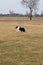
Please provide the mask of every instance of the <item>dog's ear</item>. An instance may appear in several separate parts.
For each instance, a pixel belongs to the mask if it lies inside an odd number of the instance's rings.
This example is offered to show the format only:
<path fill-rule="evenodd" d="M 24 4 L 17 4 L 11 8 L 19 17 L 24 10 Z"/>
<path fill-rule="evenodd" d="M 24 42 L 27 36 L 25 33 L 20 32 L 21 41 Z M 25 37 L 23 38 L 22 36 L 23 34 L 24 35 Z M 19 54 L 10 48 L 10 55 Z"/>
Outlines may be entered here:
<path fill-rule="evenodd" d="M 18 28 L 18 26 L 15 27 Z"/>

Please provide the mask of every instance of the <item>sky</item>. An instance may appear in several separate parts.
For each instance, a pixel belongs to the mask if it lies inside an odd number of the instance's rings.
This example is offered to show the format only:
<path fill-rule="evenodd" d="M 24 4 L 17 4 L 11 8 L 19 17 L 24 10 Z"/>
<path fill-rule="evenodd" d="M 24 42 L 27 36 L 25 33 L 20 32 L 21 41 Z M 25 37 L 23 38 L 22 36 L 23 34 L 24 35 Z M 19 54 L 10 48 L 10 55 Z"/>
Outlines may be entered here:
<path fill-rule="evenodd" d="M 0 15 L 1 13 L 5 14 L 9 13 L 9 10 L 13 10 L 15 13 L 26 14 L 26 11 L 29 9 L 25 8 L 21 3 L 21 0 L 0 0 Z M 43 0 L 40 0 L 39 3 L 38 9 L 38 13 L 42 13 L 41 12 L 43 9 Z"/>

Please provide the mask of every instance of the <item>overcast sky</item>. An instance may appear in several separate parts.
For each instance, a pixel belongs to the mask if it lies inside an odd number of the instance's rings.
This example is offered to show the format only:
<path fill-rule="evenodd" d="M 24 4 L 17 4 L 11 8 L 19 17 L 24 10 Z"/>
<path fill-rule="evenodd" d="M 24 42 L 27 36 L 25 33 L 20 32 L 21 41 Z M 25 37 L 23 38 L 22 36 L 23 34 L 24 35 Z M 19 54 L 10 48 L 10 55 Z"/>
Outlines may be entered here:
<path fill-rule="evenodd" d="M 16 14 L 17 13 L 25 14 L 27 10 L 21 3 L 21 0 L 0 0 L 0 13 L 9 13 L 9 10 L 13 10 Z M 39 11 L 37 12 L 41 12 L 42 9 L 43 11 L 43 0 L 40 0 L 39 5 Z"/>

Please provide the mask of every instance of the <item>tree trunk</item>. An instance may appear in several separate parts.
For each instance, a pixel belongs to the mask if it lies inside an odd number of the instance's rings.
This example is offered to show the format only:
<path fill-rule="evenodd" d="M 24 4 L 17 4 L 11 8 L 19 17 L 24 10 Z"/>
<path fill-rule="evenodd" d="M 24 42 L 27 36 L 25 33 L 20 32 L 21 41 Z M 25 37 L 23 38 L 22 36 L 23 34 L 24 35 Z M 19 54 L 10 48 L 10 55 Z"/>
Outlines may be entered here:
<path fill-rule="evenodd" d="M 30 20 L 32 20 L 32 10 L 30 8 Z"/>

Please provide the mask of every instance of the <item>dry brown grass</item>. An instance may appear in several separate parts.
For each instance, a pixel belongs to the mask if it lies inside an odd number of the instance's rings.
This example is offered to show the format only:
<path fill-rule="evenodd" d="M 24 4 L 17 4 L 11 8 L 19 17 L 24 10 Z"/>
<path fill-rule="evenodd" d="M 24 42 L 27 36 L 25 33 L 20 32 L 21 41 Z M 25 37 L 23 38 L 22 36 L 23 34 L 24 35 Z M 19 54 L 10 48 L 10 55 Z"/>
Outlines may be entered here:
<path fill-rule="evenodd" d="M 21 17 L 23 18 L 19 17 L 18 18 L 16 17 L 17 18 L 11 17 L 0 17 L 0 65 L 43 65 L 43 18 L 35 18 L 31 21 L 29 21 L 29 19 L 25 17 Z M 17 25 L 25 27 L 26 31 L 25 33 L 18 32 L 15 28 L 16 24 Z"/>

